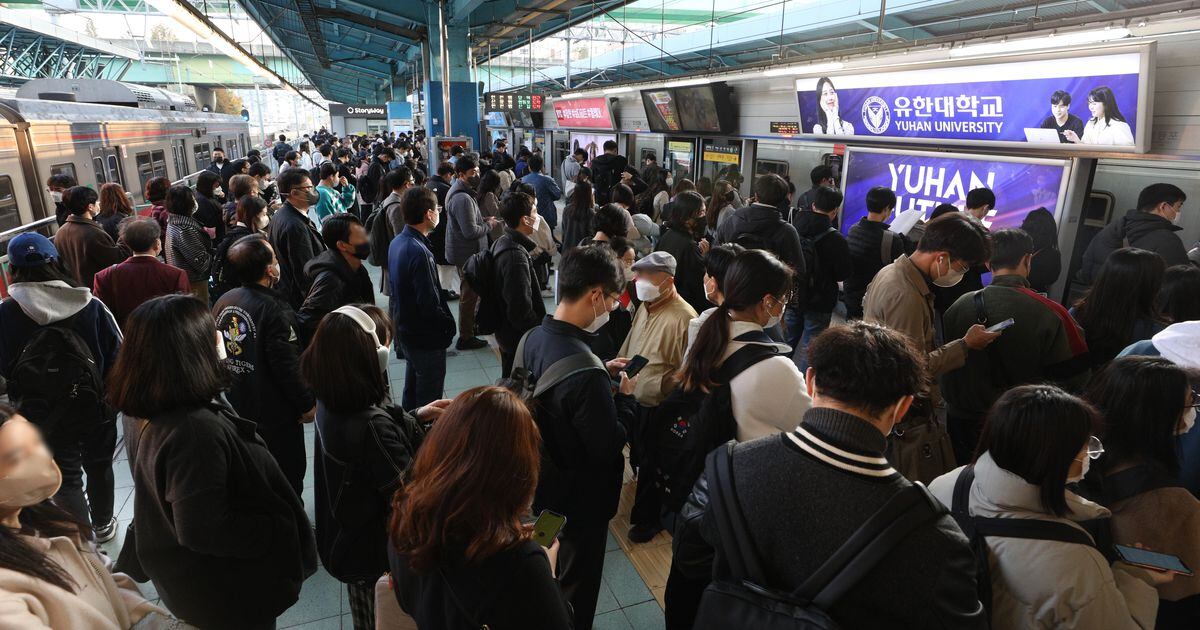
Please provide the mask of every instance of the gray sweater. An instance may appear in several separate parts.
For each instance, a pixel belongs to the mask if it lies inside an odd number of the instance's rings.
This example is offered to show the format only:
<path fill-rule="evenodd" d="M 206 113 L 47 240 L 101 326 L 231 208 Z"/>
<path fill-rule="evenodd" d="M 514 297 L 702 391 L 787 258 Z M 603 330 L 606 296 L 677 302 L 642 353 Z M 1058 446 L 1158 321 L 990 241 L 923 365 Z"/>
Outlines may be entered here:
<path fill-rule="evenodd" d="M 445 205 L 446 211 L 446 218 L 449 222 L 445 232 L 446 256 L 449 263 L 461 268 L 472 255 L 487 247 L 488 225 L 484 220 L 474 196 L 472 188 L 460 179 L 456 179 L 447 194 Z"/>

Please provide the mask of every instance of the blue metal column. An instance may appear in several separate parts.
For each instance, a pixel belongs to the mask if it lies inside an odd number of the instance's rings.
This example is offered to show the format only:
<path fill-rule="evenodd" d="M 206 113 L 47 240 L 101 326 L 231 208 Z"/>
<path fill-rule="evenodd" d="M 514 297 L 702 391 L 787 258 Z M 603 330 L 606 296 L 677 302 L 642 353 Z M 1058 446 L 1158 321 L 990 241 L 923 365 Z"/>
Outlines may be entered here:
<path fill-rule="evenodd" d="M 480 150 L 479 128 L 480 124 L 477 87 L 473 80 L 469 63 L 469 46 L 468 27 L 447 24 L 446 51 L 441 50 L 441 28 L 437 7 L 430 5 L 427 14 L 427 24 L 429 36 L 427 49 L 429 53 L 424 60 L 426 73 L 423 87 L 425 106 L 425 126 L 431 136 L 449 135 L 471 137 L 473 150 Z M 443 73 L 441 58 L 443 53 L 447 54 L 450 91 L 450 133 L 444 133 L 442 82 Z"/>

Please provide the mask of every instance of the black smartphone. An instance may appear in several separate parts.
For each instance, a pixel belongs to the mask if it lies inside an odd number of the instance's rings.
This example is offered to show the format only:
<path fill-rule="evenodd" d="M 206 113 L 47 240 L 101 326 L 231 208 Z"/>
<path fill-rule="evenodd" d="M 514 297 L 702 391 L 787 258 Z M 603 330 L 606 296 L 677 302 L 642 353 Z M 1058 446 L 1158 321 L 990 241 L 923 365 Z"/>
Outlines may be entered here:
<path fill-rule="evenodd" d="M 1190 577 L 1194 575 L 1193 571 L 1186 566 L 1177 556 L 1124 545 L 1114 545 L 1118 557 L 1123 561 L 1129 564 L 1163 571 L 1167 571 Z"/>
<path fill-rule="evenodd" d="M 636 355 L 630 359 L 622 371 L 625 373 L 628 378 L 634 378 L 648 363 L 648 359 L 645 357 L 640 355 Z"/>
<path fill-rule="evenodd" d="M 549 510 L 543 510 L 540 514 L 533 526 L 533 539 L 545 548 L 551 547 L 553 543 L 565 525 L 567 519 L 565 516 Z"/>

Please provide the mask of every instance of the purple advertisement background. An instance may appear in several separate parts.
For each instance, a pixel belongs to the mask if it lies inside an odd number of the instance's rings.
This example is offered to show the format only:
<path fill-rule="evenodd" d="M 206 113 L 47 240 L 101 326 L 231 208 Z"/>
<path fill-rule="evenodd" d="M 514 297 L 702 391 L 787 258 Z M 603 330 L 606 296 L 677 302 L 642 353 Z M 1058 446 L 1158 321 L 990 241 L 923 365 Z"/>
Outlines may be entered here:
<path fill-rule="evenodd" d="M 1070 112 L 1086 123 L 1090 117 L 1087 96 L 1094 87 L 1107 86 L 1113 90 L 1119 108 L 1137 139 L 1138 74 L 1121 74 L 1064 78 L 1031 79 L 969 83 L 837 89 L 837 77 L 831 78 L 839 98 L 839 112 L 843 119 L 852 123 L 856 136 L 1026 142 L 1024 128 L 1037 128 L 1050 113 L 1050 97 L 1058 89 L 1071 94 Z M 973 115 L 956 107 L 952 117 L 931 107 L 928 116 L 916 116 L 914 111 L 903 117 L 897 110 L 896 99 L 902 97 L 909 99 L 910 106 L 918 97 L 930 98 L 957 97 L 964 96 L 978 99 Z M 873 96 L 883 99 L 889 108 L 890 121 L 881 133 L 873 133 L 868 127 L 862 110 L 864 101 Z M 798 91 L 801 126 L 804 133 L 813 133 L 813 127 L 818 121 L 818 98 L 814 90 Z M 939 125 L 964 122 L 973 124 L 1002 122 L 998 132 L 993 126 L 972 130 L 941 129 Z M 984 97 L 1001 99 L 1001 116 L 983 116 L 984 104 L 994 108 L 996 100 L 983 101 Z M 897 122 L 919 121 L 921 128 L 908 130 L 898 128 Z"/>
<path fill-rule="evenodd" d="M 865 196 L 872 187 L 881 186 L 891 188 L 897 195 L 896 214 L 912 208 L 922 209 L 925 217 L 940 203 L 951 203 L 963 208 L 966 193 L 975 188 L 990 187 L 997 197 L 996 209 L 984 221 L 990 229 L 1019 228 L 1027 213 L 1044 206 L 1057 216 L 1058 196 L 1066 169 L 1061 165 L 1023 163 L 926 155 L 865 152 L 851 152 L 844 182 L 843 232 L 848 233 L 851 227 L 866 215 Z"/>

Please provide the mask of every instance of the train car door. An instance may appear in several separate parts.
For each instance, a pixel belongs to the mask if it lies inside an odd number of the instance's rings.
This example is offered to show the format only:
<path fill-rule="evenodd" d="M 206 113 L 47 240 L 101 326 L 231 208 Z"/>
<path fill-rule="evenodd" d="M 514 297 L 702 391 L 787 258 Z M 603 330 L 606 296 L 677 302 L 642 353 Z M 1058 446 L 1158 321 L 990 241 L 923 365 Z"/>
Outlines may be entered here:
<path fill-rule="evenodd" d="M 124 176 L 121 165 L 120 152 L 120 146 L 93 148 L 91 152 L 92 164 L 96 180 L 97 188 L 102 184 L 112 182 L 125 186 Z"/>
<path fill-rule="evenodd" d="M 700 177 L 707 178 L 709 182 L 714 183 L 720 180 L 729 181 L 740 193 L 744 179 L 741 171 L 742 159 L 742 141 L 737 139 L 704 139 L 702 144 Z"/>

